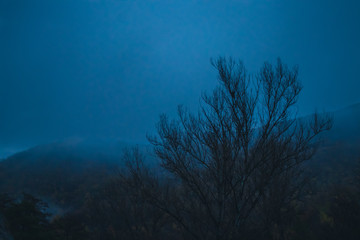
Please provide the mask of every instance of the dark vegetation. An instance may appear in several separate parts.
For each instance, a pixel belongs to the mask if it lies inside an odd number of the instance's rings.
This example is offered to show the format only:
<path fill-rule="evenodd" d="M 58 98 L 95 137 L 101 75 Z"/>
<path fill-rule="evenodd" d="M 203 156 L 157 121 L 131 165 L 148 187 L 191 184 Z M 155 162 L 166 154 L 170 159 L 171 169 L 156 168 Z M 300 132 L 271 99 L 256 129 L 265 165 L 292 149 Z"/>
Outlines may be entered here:
<path fill-rule="evenodd" d="M 333 118 L 326 113 L 298 119 L 296 115 L 296 103 L 302 88 L 299 82 L 296 68 L 289 68 L 279 60 L 274 66 L 266 62 L 256 76 L 249 75 L 241 62 L 220 58 L 212 62 L 219 74 L 219 86 L 209 95 L 202 95 L 202 103 L 196 115 L 179 106 L 178 119 L 170 120 L 164 115 L 159 119 L 157 135 L 148 137 L 154 151 L 150 154 L 145 148 L 137 147 L 123 151 L 122 155 L 98 153 L 89 153 L 65 146 L 51 145 L 40 147 L 15 155 L 0 163 L 0 239 L 207 239 L 360 239 L 360 123 L 360 107 L 356 106 L 334 114 L 334 126 L 332 130 Z"/>

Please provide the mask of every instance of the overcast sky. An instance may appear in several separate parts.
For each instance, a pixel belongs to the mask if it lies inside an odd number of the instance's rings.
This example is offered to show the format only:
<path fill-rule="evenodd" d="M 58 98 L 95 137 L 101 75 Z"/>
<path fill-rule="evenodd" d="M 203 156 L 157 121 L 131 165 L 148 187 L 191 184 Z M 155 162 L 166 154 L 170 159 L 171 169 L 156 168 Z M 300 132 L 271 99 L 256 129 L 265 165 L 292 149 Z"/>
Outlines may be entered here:
<path fill-rule="evenodd" d="M 265 60 L 273 62 L 280 56 L 288 65 L 298 64 L 304 89 L 299 102 L 299 114 L 307 114 L 315 110 L 331 110 L 340 108 L 360 101 L 360 46 L 360 1 L 303 0 L 299 1 L 280 0 L 198 1 L 182 1 L 60 0 L 0 0 L 0 148 L 39 144 L 72 137 L 117 138 L 130 142 L 146 142 L 146 132 L 152 133 L 160 113 L 174 114 L 177 105 L 182 104 L 196 110 L 202 92 L 213 88 L 216 84 L 216 72 L 209 63 L 210 57 L 229 56 L 242 59 L 250 71 L 255 73 Z"/>

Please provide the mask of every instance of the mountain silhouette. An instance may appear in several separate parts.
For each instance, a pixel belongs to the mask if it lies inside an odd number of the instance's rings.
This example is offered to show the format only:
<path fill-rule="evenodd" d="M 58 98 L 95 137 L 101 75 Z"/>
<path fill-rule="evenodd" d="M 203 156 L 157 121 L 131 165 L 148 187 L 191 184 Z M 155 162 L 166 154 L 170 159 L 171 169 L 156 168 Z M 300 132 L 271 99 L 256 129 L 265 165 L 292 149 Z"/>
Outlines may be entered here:
<path fill-rule="evenodd" d="M 97 188 L 113 174 L 124 165 L 121 158 L 124 149 L 133 145 L 115 141 L 93 141 L 81 139 L 71 139 L 66 141 L 43 145 L 15 154 L 0 162 L 0 191 L 12 194 L 17 194 L 23 192 L 31 193 L 55 203 L 64 206 L 81 204 L 86 199 L 86 194 Z M 360 104 L 356 104 L 331 113 L 334 119 L 333 128 L 322 136 L 323 141 L 317 153 L 312 160 L 308 162 L 307 166 L 310 172 L 319 179 L 319 184 L 332 184 L 342 181 L 346 181 L 356 167 L 360 158 Z M 139 147 L 147 157 L 149 163 L 156 163 L 152 153 L 150 146 L 143 145 Z"/>

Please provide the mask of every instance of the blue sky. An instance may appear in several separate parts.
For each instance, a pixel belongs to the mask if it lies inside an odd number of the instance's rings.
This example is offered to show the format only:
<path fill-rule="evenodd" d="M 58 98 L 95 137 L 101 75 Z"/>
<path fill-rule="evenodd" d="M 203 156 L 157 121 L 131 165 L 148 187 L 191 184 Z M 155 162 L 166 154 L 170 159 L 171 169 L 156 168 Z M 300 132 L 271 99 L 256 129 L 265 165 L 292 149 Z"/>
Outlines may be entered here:
<path fill-rule="evenodd" d="M 316 109 L 326 111 L 340 108 L 360 101 L 360 78 L 358 72 L 360 68 L 360 1 L 305 0 L 301 1 L 278 0 L 248 1 L 168 1 L 62 0 L 1 0 L 0 8 L 0 146 L 32 145 L 71 137 L 116 138 L 132 142 L 144 142 L 147 131 L 152 133 L 160 113 L 175 114 L 177 104 L 183 104 L 194 110 L 198 107 L 200 94 L 216 86 L 216 72 L 210 65 L 210 57 L 231 56 L 242 59 L 250 71 L 255 74 L 264 61 L 274 62 L 278 56 L 289 65 L 299 64 L 300 75 L 304 88 L 299 103 L 299 114 L 308 114 Z"/>

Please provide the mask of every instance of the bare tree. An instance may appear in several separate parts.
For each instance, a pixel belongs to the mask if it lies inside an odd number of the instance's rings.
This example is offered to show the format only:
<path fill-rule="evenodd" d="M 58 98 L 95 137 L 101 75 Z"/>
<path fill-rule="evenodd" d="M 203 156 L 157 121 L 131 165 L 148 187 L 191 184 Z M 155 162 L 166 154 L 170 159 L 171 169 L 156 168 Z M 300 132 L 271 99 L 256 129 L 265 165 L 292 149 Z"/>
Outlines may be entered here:
<path fill-rule="evenodd" d="M 220 85 L 209 95 L 204 94 L 198 114 L 190 114 L 183 107 L 179 107 L 177 120 L 170 120 L 164 115 L 159 119 L 157 136 L 149 138 L 161 163 L 162 168 L 166 170 L 167 177 L 173 181 L 165 194 L 155 193 L 144 187 L 145 196 L 149 202 L 170 216 L 188 237 L 195 239 L 232 239 L 245 238 L 247 232 L 259 219 L 258 212 L 268 204 L 272 195 L 283 188 L 282 196 L 276 203 L 280 204 L 297 191 L 297 182 L 298 170 L 302 163 L 311 158 L 315 151 L 318 134 L 331 128 L 332 122 L 330 117 L 314 114 L 312 120 L 298 120 L 294 108 L 302 88 L 299 82 L 297 68 L 290 69 L 279 60 L 275 66 L 265 63 L 256 77 L 248 74 L 242 62 L 224 58 L 219 58 L 211 63 L 218 70 Z M 141 171 L 132 171 L 133 176 L 141 180 Z M 147 184 L 143 180 L 143 186 Z"/>

